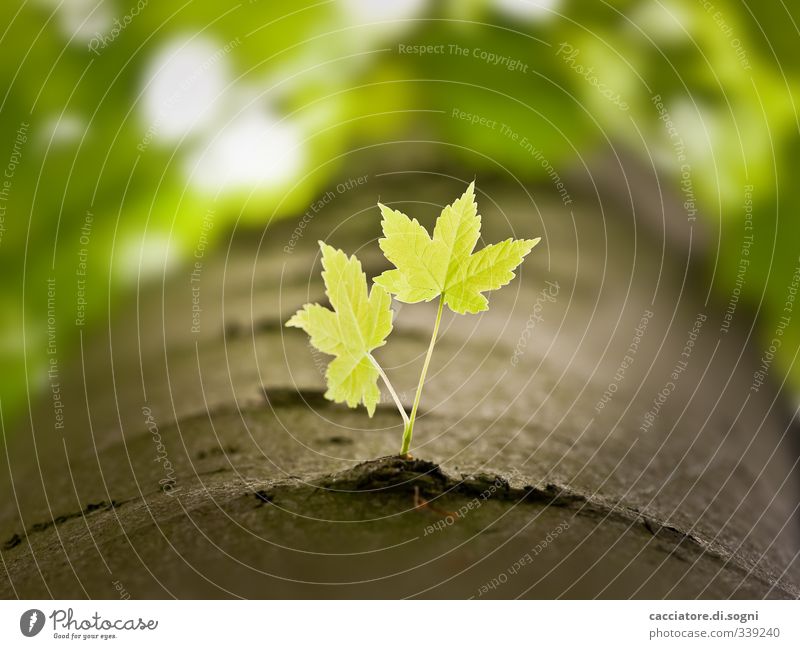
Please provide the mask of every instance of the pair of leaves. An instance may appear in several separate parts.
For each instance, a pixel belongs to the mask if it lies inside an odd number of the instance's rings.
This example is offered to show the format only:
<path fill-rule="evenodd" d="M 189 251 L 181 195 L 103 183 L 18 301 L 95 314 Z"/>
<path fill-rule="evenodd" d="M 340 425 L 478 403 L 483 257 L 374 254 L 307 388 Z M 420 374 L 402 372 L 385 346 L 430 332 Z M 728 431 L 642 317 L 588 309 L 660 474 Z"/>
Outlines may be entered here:
<path fill-rule="evenodd" d="M 473 182 L 460 198 L 444 208 L 435 225 L 432 237 L 418 221 L 381 204 L 383 236 L 379 244 L 386 257 L 395 267 L 376 278 L 370 292 L 359 260 L 321 242 L 323 278 L 332 310 L 317 304 L 307 304 L 287 322 L 287 326 L 301 328 L 310 336 L 312 345 L 323 352 L 334 356 L 326 372 L 327 386 L 326 398 L 354 407 L 363 402 L 372 417 L 380 396 L 377 384 L 379 373 L 371 356 L 372 350 L 383 345 L 392 328 L 391 293 L 401 302 L 412 303 L 431 300 L 439 296 L 456 313 L 476 313 L 488 309 L 488 302 L 483 293 L 506 285 L 514 276 L 514 270 L 540 239 L 528 240 L 509 239 L 472 253 L 480 236 L 481 219 L 477 212 Z"/>

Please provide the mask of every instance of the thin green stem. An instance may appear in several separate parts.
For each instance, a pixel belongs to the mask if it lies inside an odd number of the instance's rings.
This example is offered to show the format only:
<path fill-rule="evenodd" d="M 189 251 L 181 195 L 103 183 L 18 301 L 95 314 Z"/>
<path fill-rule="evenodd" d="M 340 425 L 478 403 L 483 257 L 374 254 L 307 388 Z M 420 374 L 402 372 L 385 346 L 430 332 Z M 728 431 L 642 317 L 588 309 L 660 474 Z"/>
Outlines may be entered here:
<path fill-rule="evenodd" d="M 398 396 L 384 371 L 375 358 L 369 353 L 369 357 L 374 366 L 383 380 L 393 399 L 397 407 L 406 426 L 409 424 L 409 418 L 404 409 Z"/>
<path fill-rule="evenodd" d="M 424 362 L 412 409 L 410 418 L 405 427 L 400 454 L 407 455 L 410 447 L 413 432 L 413 428 L 418 408 L 423 387 L 430 362 L 437 337 L 443 311 L 444 303 L 443 297 L 440 297 L 436 319 L 429 347 Z"/>

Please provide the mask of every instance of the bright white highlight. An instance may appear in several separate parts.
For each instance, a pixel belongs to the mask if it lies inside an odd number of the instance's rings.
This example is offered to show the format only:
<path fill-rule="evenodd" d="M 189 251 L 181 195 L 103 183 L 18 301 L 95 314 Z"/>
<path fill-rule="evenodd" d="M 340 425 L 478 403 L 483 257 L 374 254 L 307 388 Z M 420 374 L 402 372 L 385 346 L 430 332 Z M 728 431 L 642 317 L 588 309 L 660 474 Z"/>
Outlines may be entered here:
<path fill-rule="evenodd" d="M 148 279 L 161 276 L 164 272 L 172 268 L 177 260 L 173 255 L 168 234 L 156 232 L 149 232 L 143 237 L 139 234 L 130 236 L 121 242 L 115 265 L 123 278 L 130 283 L 135 283 L 138 279 Z"/>
<path fill-rule="evenodd" d="M 342 0 L 342 7 L 352 22 L 358 24 L 376 22 L 388 22 L 410 18 L 417 16 L 426 5 L 426 0 Z"/>
<path fill-rule="evenodd" d="M 551 12 L 557 9 L 561 5 L 561 0 L 495 0 L 495 4 L 498 10 L 510 17 L 518 19 L 543 19 L 553 16 Z"/>
<path fill-rule="evenodd" d="M 82 42 L 89 42 L 98 33 L 105 33 L 113 27 L 113 17 L 109 3 L 100 3 L 96 0 L 40 0 L 40 4 L 53 8 L 56 12 L 56 19 L 64 36 L 69 39 L 75 39 Z"/>
<path fill-rule="evenodd" d="M 45 132 L 49 132 L 49 137 L 54 145 L 61 144 L 66 144 L 78 140 L 83 136 L 87 129 L 87 122 L 83 119 L 71 114 L 66 114 L 62 115 L 55 115 L 49 118 L 45 125 Z"/>
<path fill-rule="evenodd" d="M 186 171 L 192 184 L 201 190 L 213 192 L 235 190 L 268 189 L 280 186 L 295 178 L 301 169 L 305 157 L 300 129 L 288 120 L 281 120 L 263 108 L 252 108 L 234 118 L 219 131 L 203 149 L 188 157 Z"/>
<path fill-rule="evenodd" d="M 183 39 L 170 43 L 156 55 L 148 71 L 143 101 L 143 106 L 148 128 L 157 139 L 175 141 L 205 126 L 212 121 L 217 112 L 221 94 L 228 83 L 229 73 L 222 48 L 211 40 L 194 38 L 190 40 Z"/>
<path fill-rule="evenodd" d="M 638 8 L 631 17 L 635 24 L 653 39 L 668 42 L 677 42 L 688 39 L 689 35 L 695 27 L 691 14 L 682 7 L 677 5 L 668 7 L 657 3 L 645 3 Z"/>

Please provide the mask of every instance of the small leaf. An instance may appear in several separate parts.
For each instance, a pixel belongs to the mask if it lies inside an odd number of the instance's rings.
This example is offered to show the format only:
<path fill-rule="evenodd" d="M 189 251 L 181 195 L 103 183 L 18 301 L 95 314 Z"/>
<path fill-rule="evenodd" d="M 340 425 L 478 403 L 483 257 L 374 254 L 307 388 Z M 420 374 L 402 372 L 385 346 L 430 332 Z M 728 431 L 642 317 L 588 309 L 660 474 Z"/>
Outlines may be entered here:
<path fill-rule="evenodd" d="M 477 213 L 473 182 L 459 199 L 444 208 L 435 223 L 433 238 L 419 222 L 398 211 L 379 204 L 383 217 L 382 225 L 384 237 L 378 242 L 386 257 L 396 267 L 375 278 L 375 284 L 382 287 L 402 302 L 413 303 L 430 300 L 441 295 L 450 309 L 457 313 L 476 313 L 488 309 L 488 300 L 482 293 L 505 286 L 515 276 L 513 271 L 540 240 L 508 240 L 488 246 L 472 254 L 480 235 L 481 218 Z"/>
<path fill-rule="evenodd" d="M 383 345 L 392 328 L 391 296 L 382 288 L 375 285 L 368 294 L 366 278 L 358 259 L 319 241 L 322 254 L 323 278 L 332 310 L 317 304 L 307 304 L 286 322 L 286 326 L 301 328 L 310 336 L 312 345 L 324 353 L 335 356 L 327 368 L 326 377 L 328 388 L 325 397 L 337 402 L 346 402 L 350 408 L 363 402 L 371 417 L 380 398 L 377 382 L 379 375 L 370 358 L 370 351 Z"/>

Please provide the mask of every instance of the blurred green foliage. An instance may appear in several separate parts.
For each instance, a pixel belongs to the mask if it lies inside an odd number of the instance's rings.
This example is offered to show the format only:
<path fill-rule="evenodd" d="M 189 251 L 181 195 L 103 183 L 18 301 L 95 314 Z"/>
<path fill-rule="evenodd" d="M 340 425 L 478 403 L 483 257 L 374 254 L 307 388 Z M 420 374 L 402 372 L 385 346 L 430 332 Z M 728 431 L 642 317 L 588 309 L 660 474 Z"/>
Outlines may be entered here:
<path fill-rule="evenodd" d="M 696 208 L 716 235 L 712 263 L 718 299 L 724 303 L 735 288 L 760 316 L 762 344 L 773 338 L 799 258 L 797 210 L 800 190 L 790 177 L 798 152 L 798 6 L 785 4 L 695 0 L 537 3 L 559 12 L 555 15 L 524 0 L 371 3 L 363 0 L 285 4 L 265 1 L 173 3 L 129 0 L 15 1 L 2 3 L 0 167 L 14 166 L 1 206 L 0 270 L 6 279 L 0 321 L 0 399 L 6 419 L 26 406 L 26 396 L 54 381 L 47 373 L 52 357 L 67 358 L 85 327 L 115 306 L 113 299 L 185 262 L 202 235 L 219 236 L 235 222 L 262 226 L 273 218 L 304 211 L 344 162 L 351 147 L 420 134 L 439 143 L 440 155 L 480 171 L 504 169 L 527 181 L 544 179 L 609 144 L 621 145 L 674 180 L 673 192 L 685 196 L 675 145 L 654 107 L 653 96 L 660 95 L 686 150 Z M 746 282 L 736 286 L 743 236 L 745 192 L 751 186 L 756 230 Z M 800 374 L 794 361 L 800 337 L 796 324 L 786 331 L 778 362 L 800 387 Z M 625 111 L 598 90 L 599 82 L 625 100 Z M 507 133 L 473 121 L 472 116 L 507 125 Z M 206 233 L 203 217 L 213 208 L 214 228 Z M 85 278 L 79 274 L 81 249 L 87 249 Z M 55 302 L 47 300 L 49 278 L 55 278 Z M 257 138 L 244 137 L 254 125 L 263 129 Z M 89 214 L 92 218 L 87 240 L 80 242 Z M 86 323 L 80 322 L 79 297 L 85 304 Z M 520 137 L 533 145 L 539 158 L 520 144 Z M 429 45 L 434 52 L 408 52 Z"/>

